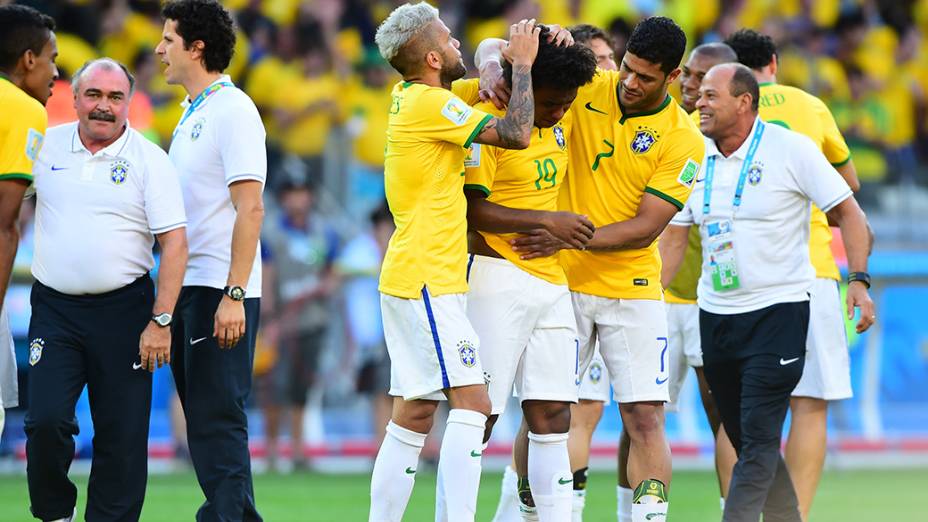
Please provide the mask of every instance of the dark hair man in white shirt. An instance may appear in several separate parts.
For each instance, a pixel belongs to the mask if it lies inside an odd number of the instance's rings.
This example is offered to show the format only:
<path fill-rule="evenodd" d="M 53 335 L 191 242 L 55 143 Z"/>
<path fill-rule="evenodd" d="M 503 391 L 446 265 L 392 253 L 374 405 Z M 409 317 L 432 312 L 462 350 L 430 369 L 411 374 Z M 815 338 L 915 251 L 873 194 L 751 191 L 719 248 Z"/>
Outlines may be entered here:
<path fill-rule="evenodd" d="M 815 276 L 808 251 L 810 200 L 840 226 L 847 250 L 850 275 L 847 296 L 848 316 L 860 307 L 859 333 L 875 321 L 874 307 L 868 292 L 870 278 L 866 271 L 872 240 L 867 220 L 846 183 L 809 138 L 776 125 L 765 124 L 758 116 L 759 85 L 748 67 L 738 64 L 722 64 L 709 69 L 699 90 L 700 127 L 706 138 L 706 158 L 686 207 L 672 220 L 668 234 L 686 234 L 688 225 L 699 225 L 703 248 L 703 267 L 698 290 L 701 341 L 706 376 L 726 430 L 738 454 L 723 515 L 724 522 L 757 522 L 763 512 L 765 521 L 801 522 L 796 494 L 779 450 L 781 434 L 791 392 L 802 375 L 809 318 L 809 291 Z M 675 272 L 687 241 L 679 241 L 679 248 L 667 252 L 665 260 Z"/>

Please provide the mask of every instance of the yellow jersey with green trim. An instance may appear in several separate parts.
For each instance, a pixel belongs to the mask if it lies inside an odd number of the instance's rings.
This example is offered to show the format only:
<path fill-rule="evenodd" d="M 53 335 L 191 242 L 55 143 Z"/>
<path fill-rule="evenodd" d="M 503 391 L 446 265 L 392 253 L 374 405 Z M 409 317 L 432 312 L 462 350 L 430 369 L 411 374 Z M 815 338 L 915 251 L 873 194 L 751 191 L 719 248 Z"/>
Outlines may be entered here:
<path fill-rule="evenodd" d="M 488 201 L 513 209 L 558 211 L 558 194 L 567 173 L 568 163 L 567 146 L 571 127 L 572 111 L 568 110 L 558 124 L 550 128 L 533 128 L 530 146 L 523 150 L 509 150 L 494 146 L 472 144 L 466 163 L 465 189 L 479 190 L 487 195 Z M 492 249 L 524 271 L 554 284 L 567 285 L 566 277 L 556 255 L 523 261 L 512 249 L 508 242 L 518 235 L 478 231 Z M 475 107 L 499 116 L 504 113 L 485 101 Z"/>
<path fill-rule="evenodd" d="M 850 151 L 829 109 L 820 99 L 798 88 L 772 83 L 765 83 L 760 85 L 759 116 L 765 121 L 777 124 L 805 135 L 812 139 L 833 166 L 838 167 L 850 162 Z M 818 277 L 840 280 L 840 274 L 830 247 L 832 239 L 832 233 L 824 213 L 813 204 L 811 217 L 810 248 L 810 259 Z"/>
<path fill-rule="evenodd" d="M 617 95 L 619 72 L 599 70 L 591 83 L 581 88 L 573 104 L 573 124 L 569 144 L 569 175 L 560 193 L 559 207 L 588 216 L 596 227 L 635 218 L 644 193 L 650 193 L 682 209 L 690 193 L 704 155 L 704 139 L 684 110 L 668 96 L 659 107 L 651 111 L 630 115 L 623 114 Z M 611 251 L 562 251 L 560 257 L 571 290 L 609 298 L 661 300 L 663 295 L 660 279 L 661 262 L 655 241 L 646 248 Z"/>
<path fill-rule="evenodd" d="M 389 112 L 384 170 L 386 196 L 396 227 L 387 249 L 381 272 L 379 289 L 383 293 L 403 298 L 420 298 L 424 286 L 433 295 L 466 292 L 467 241 L 466 200 L 463 192 L 464 178 L 464 161 L 467 149 L 492 116 L 467 104 L 450 90 L 411 82 L 401 82 L 394 87 Z"/>
<path fill-rule="evenodd" d="M 44 105 L 5 78 L 0 75 L 0 112 L 3 116 L 0 120 L 0 179 L 22 179 L 31 183 L 33 178 L 32 169 L 43 143 L 48 119 Z"/>

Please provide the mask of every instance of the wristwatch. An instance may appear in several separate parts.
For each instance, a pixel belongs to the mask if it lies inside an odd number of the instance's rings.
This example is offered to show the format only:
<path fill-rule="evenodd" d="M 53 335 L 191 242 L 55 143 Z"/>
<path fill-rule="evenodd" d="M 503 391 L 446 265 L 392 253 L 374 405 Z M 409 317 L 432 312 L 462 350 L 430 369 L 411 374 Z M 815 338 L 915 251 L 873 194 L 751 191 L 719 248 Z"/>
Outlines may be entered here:
<path fill-rule="evenodd" d="M 171 314 L 167 312 L 151 316 L 151 321 L 155 322 L 158 326 L 162 327 L 166 327 L 171 324 L 173 319 Z"/>
<path fill-rule="evenodd" d="M 243 301 L 245 297 L 245 291 L 242 287 L 238 286 L 224 286 L 223 293 L 230 298 L 235 301 Z"/>
<path fill-rule="evenodd" d="M 848 280 L 848 284 L 855 281 L 858 281 L 862 283 L 869 289 L 871 286 L 871 278 L 868 272 L 849 272 L 847 280 Z"/>

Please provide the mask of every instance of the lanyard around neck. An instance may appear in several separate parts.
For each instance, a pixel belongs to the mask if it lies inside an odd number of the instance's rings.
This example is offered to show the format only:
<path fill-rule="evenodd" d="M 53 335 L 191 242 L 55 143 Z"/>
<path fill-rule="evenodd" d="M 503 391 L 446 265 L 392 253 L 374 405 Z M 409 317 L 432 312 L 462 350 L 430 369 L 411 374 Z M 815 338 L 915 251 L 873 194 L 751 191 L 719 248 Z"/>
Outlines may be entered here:
<path fill-rule="evenodd" d="M 230 87 L 234 85 L 230 82 L 222 82 L 214 83 L 214 84 L 210 86 L 201 93 L 189 104 L 178 125 L 178 127 L 182 126 L 185 122 L 206 100 L 209 97 L 224 87 Z"/>
<path fill-rule="evenodd" d="M 761 140 L 764 131 L 765 125 L 763 121 L 758 121 L 745 158 L 742 163 L 739 178 L 734 196 L 732 212 L 734 214 L 741 205 L 744 187 L 750 167 Z M 715 166 L 717 155 L 712 155 L 707 158 L 704 188 L 703 215 L 708 217 L 711 207 L 711 197 Z"/>

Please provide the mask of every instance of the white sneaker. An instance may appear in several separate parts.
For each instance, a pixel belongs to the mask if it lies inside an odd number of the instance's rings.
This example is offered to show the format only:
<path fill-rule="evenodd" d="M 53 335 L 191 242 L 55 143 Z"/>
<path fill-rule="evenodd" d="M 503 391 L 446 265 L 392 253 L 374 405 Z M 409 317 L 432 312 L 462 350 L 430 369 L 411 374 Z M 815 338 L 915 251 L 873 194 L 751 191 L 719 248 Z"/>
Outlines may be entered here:
<path fill-rule="evenodd" d="M 72 512 L 71 516 L 50 521 L 51 522 L 73 522 L 76 516 L 76 507 Z"/>
<path fill-rule="evenodd" d="M 537 508 L 533 506 L 529 506 L 519 501 L 519 508 L 520 512 L 523 522 L 539 522 L 540 520 L 537 513 Z"/>

